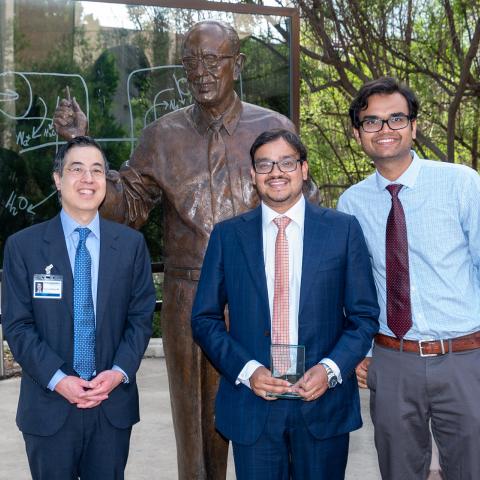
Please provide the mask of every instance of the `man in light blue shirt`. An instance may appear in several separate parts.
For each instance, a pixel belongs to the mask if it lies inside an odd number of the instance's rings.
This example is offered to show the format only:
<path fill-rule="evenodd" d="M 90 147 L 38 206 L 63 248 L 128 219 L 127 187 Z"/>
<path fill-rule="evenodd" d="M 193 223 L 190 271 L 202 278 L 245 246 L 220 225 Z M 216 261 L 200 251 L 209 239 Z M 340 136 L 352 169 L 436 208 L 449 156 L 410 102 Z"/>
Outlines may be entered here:
<path fill-rule="evenodd" d="M 338 209 L 356 216 L 362 227 L 370 253 L 380 306 L 380 333 L 376 336 L 372 358 L 367 358 L 356 368 L 359 384 L 371 390 L 371 411 L 382 478 L 390 480 L 425 479 L 428 474 L 431 446 L 429 423 L 439 448 L 441 468 L 446 479 L 480 479 L 480 410 L 477 405 L 480 394 L 480 273 L 480 176 L 466 166 L 420 159 L 411 148 L 416 135 L 418 101 L 410 89 L 391 78 L 382 78 L 363 85 L 350 107 L 355 138 L 375 164 L 376 172 L 344 193 L 339 200 Z M 406 333 L 393 333 L 399 317 L 406 326 Z M 402 234 L 407 244 L 402 258 Z M 390 236 L 395 230 L 398 234 L 395 240 Z M 403 222 L 403 231 L 397 230 Z"/>
<path fill-rule="evenodd" d="M 79 478 L 83 480 L 120 480 L 124 478 L 132 425 L 139 421 L 138 391 L 135 377 L 151 333 L 155 294 L 151 273 L 150 260 L 143 236 L 131 228 L 99 218 L 98 209 L 105 197 L 107 164 L 100 146 L 90 137 L 76 137 L 61 148 L 56 156 L 53 175 L 62 205 L 61 213 L 50 220 L 15 233 L 6 241 L 2 287 L 2 318 L 5 336 L 23 372 L 16 420 L 25 440 L 26 450 L 33 480 L 59 480 Z M 41 293 L 35 286 L 42 283 Z"/>

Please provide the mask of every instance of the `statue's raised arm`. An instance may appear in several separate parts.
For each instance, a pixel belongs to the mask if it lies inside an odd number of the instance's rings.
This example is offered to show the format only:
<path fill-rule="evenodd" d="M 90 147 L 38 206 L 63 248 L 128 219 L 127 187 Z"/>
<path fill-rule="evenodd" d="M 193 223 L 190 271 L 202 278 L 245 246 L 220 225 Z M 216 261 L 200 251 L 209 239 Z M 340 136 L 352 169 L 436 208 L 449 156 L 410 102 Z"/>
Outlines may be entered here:
<path fill-rule="evenodd" d="M 71 99 L 67 98 L 62 99 L 55 111 L 53 121 L 54 126 L 56 131 L 59 136 L 66 140 L 69 140 L 78 136 L 86 135 L 88 128 L 88 122 L 87 118 L 74 97 Z"/>
<path fill-rule="evenodd" d="M 150 162 L 149 155 L 135 152 L 134 156 L 130 162 L 126 162 L 120 172 L 109 170 L 107 174 L 107 191 L 105 199 L 100 210 L 103 217 L 139 228 L 145 223 L 151 210 L 161 197 L 161 191 L 158 184 L 154 179 L 150 184 L 146 176 L 140 176 L 136 169 L 129 166 L 132 162 L 137 164 L 137 168 L 141 170 L 143 161 Z M 67 87 L 67 98 L 62 99 L 56 109 L 54 115 L 53 124 L 58 135 L 65 140 L 69 140 L 75 137 L 86 135 L 88 128 L 88 120 L 75 98 L 71 98 Z M 145 147 L 150 154 L 155 150 L 148 146 L 147 140 L 138 151 L 143 151 Z M 135 156 L 139 160 L 134 160 Z"/>

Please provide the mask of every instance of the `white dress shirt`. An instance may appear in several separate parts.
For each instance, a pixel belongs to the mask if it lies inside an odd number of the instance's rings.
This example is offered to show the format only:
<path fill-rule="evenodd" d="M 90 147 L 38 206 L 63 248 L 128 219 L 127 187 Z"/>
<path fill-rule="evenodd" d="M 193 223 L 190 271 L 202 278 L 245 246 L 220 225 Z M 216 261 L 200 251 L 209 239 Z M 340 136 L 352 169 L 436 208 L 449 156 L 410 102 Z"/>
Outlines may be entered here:
<path fill-rule="evenodd" d="M 273 219 L 285 216 L 292 219 L 285 231 L 288 242 L 289 260 L 289 344 L 294 345 L 298 344 L 298 321 L 302 268 L 305 209 L 305 200 L 302 194 L 298 202 L 282 215 L 269 207 L 263 202 L 261 203 L 262 213 L 262 227 L 263 249 L 268 295 L 270 314 L 271 319 L 273 315 L 274 284 L 275 272 L 275 246 L 278 229 Z M 250 387 L 249 379 L 256 369 L 263 364 L 255 360 L 249 360 L 241 371 L 237 380 L 237 384 L 241 382 Z M 326 363 L 333 371 L 341 383 L 341 376 L 338 366 L 330 359 L 324 358 L 319 363 Z"/>

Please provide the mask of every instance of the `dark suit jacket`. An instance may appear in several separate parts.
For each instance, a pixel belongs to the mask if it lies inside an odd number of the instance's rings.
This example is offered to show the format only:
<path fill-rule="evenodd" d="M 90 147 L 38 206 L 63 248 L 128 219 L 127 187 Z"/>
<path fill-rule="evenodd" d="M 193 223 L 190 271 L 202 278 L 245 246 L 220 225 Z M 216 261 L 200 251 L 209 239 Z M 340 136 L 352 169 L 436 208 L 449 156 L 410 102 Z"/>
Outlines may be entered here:
<path fill-rule="evenodd" d="M 316 438 L 323 439 L 351 431 L 361 426 L 359 398 L 354 369 L 370 348 L 372 339 L 378 328 L 377 318 L 379 311 L 367 248 L 359 224 L 354 217 L 306 203 L 303 260 L 299 313 L 299 344 L 305 345 L 306 369 L 311 368 L 324 357 L 330 357 L 340 367 L 343 383 L 328 391 L 316 401 L 302 403 L 301 407 L 307 427 Z M 270 318 L 263 252 L 261 206 L 252 211 L 217 225 L 212 233 L 205 258 L 192 314 L 192 328 L 194 337 L 220 372 L 222 376 L 216 402 L 216 426 L 223 435 L 237 443 L 252 444 L 257 440 L 264 427 L 271 403 L 258 397 L 247 386 L 234 384 L 240 372 L 247 362 L 254 359 L 269 367 L 270 361 Z M 228 333 L 224 321 L 224 307 L 227 303 L 229 312 L 230 324 Z"/>
<path fill-rule="evenodd" d="M 57 369 L 61 369 L 68 375 L 76 375 L 73 368 L 73 278 L 59 214 L 51 220 L 28 228 L 13 235 L 6 241 L 2 287 L 2 320 L 5 335 L 13 354 L 23 371 L 17 417 L 17 424 L 23 433 L 46 436 L 56 433 L 64 423 L 71 409 L 77 408 L 57 393 L 49 390 L 47 386 Z M 115 364 L 124 370 L 129 378 L 129 383 L 119 385 L 101 405 L 111 424 L 118 428 L 126 428 L 139 421 L 138 393 L 135 376 L 150 337 L 155 298 L 149 255 L 142 234 L 122 225 L 100 219 L 100 252 L 96 316 L 96 371 L 109 370 Z M 61 300 L 33 298 L 33 274 L 44 273 L 48 264 L 53 264 L 52 275 L 63 275 L 63 296 Z"/>

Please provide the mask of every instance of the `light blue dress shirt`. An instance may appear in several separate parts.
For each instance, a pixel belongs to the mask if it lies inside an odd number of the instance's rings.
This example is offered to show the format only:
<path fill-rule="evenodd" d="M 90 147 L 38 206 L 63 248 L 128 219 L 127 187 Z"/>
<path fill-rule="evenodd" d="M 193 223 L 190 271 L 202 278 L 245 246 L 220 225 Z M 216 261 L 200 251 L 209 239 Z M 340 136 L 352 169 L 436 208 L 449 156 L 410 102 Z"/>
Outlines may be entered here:
<path fill-rule="evenodd" d="M 391 205 L 391 196 L 385 187 L 393 182 L 404 185 L 399 194 L 406 218 L 409 258 L 409 268 L 413 327 L 407 332 L 405 339 L 442 339 L 453 338 L 480 330 L 480 178 L 477 172 L 466 166 L 421 159 L 412 151 L 413 160 L 409 167 L 396 181 L 392 182 L 381 176 L 378 171 L 359 183 L 351 187 L 340 197 L 337 209 L 356 216 L 363 230 L 371 258 L 380 307 L 380 333 L 391 336 L 395 336 L 388 327 L 386 319 L 386 281 L 385 240 L 386 224 Z"/>
<path fill-rule="evenodd" d="M 100 225 L 98 211 L 92 221 L 87 225 L 81 225 L 73 219 L 62 209 L 60 216 L 70 263 L 73 275 L 75 274 L 74 270 L 76 250 L 79 242 L 79 234 L 76 230 L 77 228 L 88 227 L 91 231 L 86 241 L 86 246 L 89 251 L 91 258 L 92 295 L 95 314 L 96 314 L 97 289 L 98 283 L 99 260 L 100 254 Z M 61 370 L 57 370 L 48 385 L 48 388 L 53 391 L 60 380 L 67 375 Z M 123 370 L 116 365 L 112 369 L 119 371 L 123 374 L 125 379 L 128 378 Z"/>

